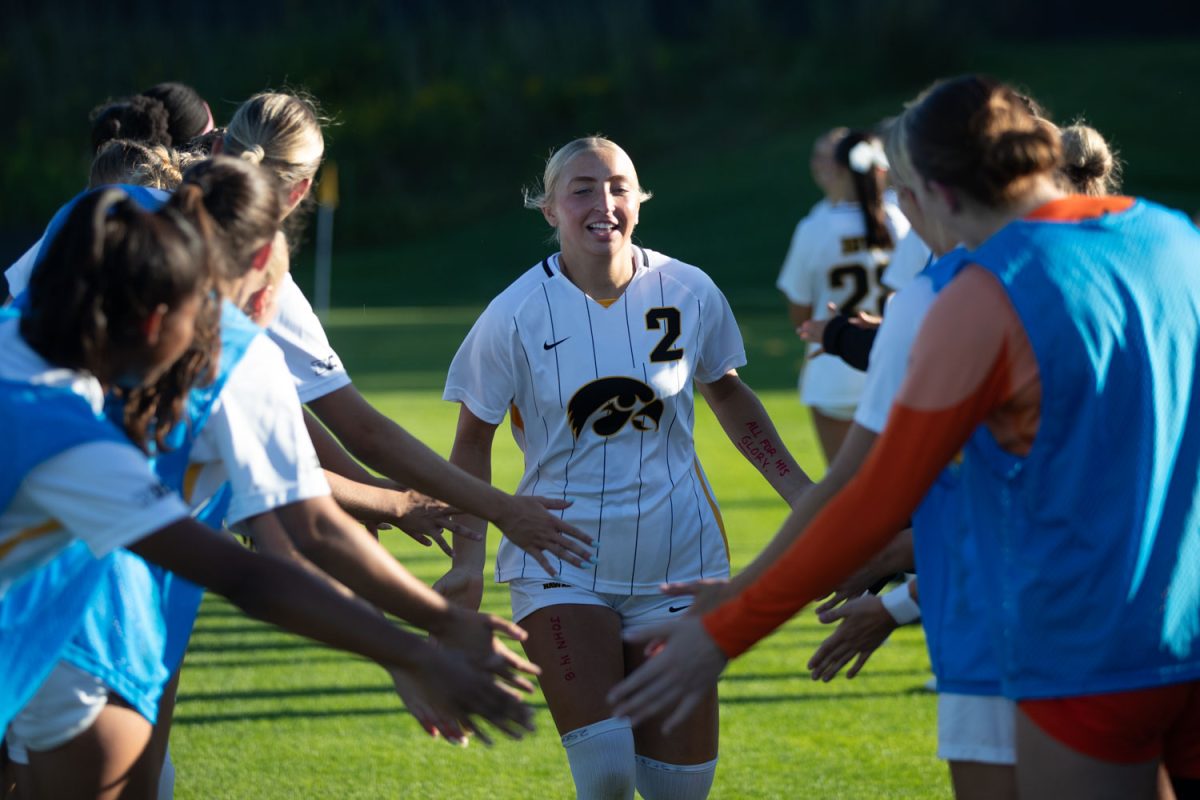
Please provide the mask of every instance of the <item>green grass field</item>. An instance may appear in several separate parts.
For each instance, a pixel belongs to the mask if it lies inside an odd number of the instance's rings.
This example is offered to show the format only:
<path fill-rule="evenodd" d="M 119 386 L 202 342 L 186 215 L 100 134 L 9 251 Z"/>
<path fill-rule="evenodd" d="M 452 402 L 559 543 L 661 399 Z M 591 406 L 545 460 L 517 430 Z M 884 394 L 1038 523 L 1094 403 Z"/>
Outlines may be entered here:
<path fill-rule="evenodd" d="M 251 622 L 219 598 L 207 598 L 185 666 L 172 744 L 180 798 L 251 797 L 259 798 L 354 797 L 569 798 L 573 793 L 565 758 L 541 695 L 532 696 L 539 731 L 521 742 L 502 741 L 490 750 L 475 743 L 463 751 L 428 739 L 404 711 L 380 668 Z M 713 798 L 761 798 L 950 797 L 944 766 L 935 759 L 935 697 L 922 689 L 930 673 L 920 630 L 900 630 L 855 680 L 814 685 L 803 666 L 826 633 L 809 611 L 731 666 L 722 683 L 722 745 Z M 381 409 L 443 453 L 449 450 L 457 408 L 440 400 L 439 389 L 449 358 L 479 309 L 410 309 L 335 312 L 329 331 L 356 381 Z M 785 514 L 783 504 L 729 445 L 707 408 L 700 408 L 697 445 L 725 515 L 735 567 L 746 563 L 768 540 Z M 800 350 L 775 310 L 738 309 L 752 364 L 743 373 L 760 394 L 805 469 L 818 474 L 821 466 L 808 419 L 791 389 Z M 419 577 L 432 582 L 449 564 L 440 553 L 421 548 L 399 533 L 390 533 L 384 541 Z M 519 453 L 502 429 L 495 459 L 495 480 L 500 487 L 514 488 L 520 473 Z M 484 609 L 508 616 L 507 591 L 493 584 L 485 594 Z"/>

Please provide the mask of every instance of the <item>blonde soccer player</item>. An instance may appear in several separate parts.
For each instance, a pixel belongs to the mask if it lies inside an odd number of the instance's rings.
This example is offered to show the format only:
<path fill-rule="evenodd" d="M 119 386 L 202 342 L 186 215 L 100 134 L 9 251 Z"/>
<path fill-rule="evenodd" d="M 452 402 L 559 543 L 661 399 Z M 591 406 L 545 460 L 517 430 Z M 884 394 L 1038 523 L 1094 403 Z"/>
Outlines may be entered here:
<path fill-rule="evenodd" d="M 700 389 L 735 446 L 788 503 L 809 485 L 756 396 L 737 376 L 745 358 L 741 337 L 727 301 L 708 276 L 690 264 L 632 244 L 642 204 L 647 198 L 629 155 L 609 139 L 589 136 L 564 145 L 547 161 L 541 190 L 527 195 L 527 205 L 542 212 L 562 249 L 533 266 L 491 302 L 470 331 L 450 366 L 444 398 L 462 404 L 451 461 L 483 480 L 491 476 L 491 448 L 498 424 L 509 414 L 526 463 L 517 494 L 543 494 L 569 501 L 563 518 L 592 536 L 599 551 L 593 563 L 581 567 L 558 561 L 551 570 L 504 538 L 499 545 L 495 576 L 510 587 L 513 616 L 527 630 L 526 655 L 543 668 L 541 685 L 561 737 L 579 798 L 632 798 L 635 786 L 644 798 L 705 798 L 711 785 L 718 756 L 717 694 L 712 690 L 681 731 L 666 737 L 651 723 L 631 729 L 628 720 L 612 716 L 604 694 L 642 661 L 641 650 L 624 645 L 622 635 L 681 615 L 688 605 L 658 593 L 662 582 L 726 576 L 730 566 L 722 519 L 694 447 L 694 390 Z M 453 569 L 435 586 L 469 607 L 478 607 L 483 590 L 484 544 L 456 539 Z"/>

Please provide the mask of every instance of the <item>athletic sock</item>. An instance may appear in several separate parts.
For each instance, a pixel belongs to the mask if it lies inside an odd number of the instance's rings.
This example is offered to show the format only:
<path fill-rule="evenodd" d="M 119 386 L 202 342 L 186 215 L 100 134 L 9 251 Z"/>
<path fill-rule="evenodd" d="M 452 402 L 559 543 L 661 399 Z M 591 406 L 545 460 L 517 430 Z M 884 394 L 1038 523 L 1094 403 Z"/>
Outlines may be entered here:
<path fill-rule="evenodd" d="M 708 797 L 714 778 L 717 759 L 694 765 L 682 765 L 666 763 L 638 755 L 635 759 L 636 763 L 636 788 L 645 800 L 703 800 Z"/>
<path fill-rule="evenodd" d="M 166 750 L 157 791 L 157 800 L 173 800 L 174 795 L 175 777 L 175 769 L 171 757 L 169 745 Z"/>
<path fill-rule="evenodd" d="M 578 800 L 632 800 L 634 791 L 634 745 L 632 731 L 628 719 L 610 718 L 569 732 L 562 737 L 576 789 Z"/>

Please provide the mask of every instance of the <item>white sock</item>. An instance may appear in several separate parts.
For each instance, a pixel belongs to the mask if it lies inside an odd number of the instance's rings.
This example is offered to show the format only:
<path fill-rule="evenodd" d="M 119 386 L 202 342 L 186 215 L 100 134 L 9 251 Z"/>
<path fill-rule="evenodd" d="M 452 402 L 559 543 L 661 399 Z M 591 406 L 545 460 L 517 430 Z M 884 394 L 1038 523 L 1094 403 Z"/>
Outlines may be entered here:
<path fill-rule="evenodd" d="M 636 755 L 636 788 L 645 800 L 703 800 L 707 798 L 714 778 L 717 759 L 694 765 L 679 765 L 666 763 Z"/>
<path fill-rule="evenodd" d="M 173 800 L 175 780 L 175 772 L 168 745 L 165 756 L 158 787 L 157 800 Z"/>
<path fill-rule="evenodd" d="M 566 752 L 576 789 L 578 800 L 634 800 L 634 748 L 633 735 L 628 719 L 610 718 L 569 732 L 561 737 Z"/>

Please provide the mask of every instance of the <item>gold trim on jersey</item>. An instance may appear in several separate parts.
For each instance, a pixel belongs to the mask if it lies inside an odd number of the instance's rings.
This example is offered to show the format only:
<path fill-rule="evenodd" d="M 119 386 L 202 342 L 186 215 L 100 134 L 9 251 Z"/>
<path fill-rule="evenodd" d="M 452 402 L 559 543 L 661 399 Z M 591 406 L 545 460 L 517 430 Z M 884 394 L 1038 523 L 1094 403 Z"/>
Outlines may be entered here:
<path fill-rule="evenodd" d="M 694 458 L 694 467 L 697 477 L 704 492 L 705 497 L 715 518 L 724 543 L 727 559 L 731 557 L 729 544 L 726 531 L 720 511 L 714 499 L 710 493 L 708 485 L 700 466 L 698 458 Z"/>
<path fill-rule="evenodd" d="M 204 465 L 200 463 L 193 463 L 187 467 L 184 475 L 182 496 L 187 503 L 191 504 L 198 480 L 203 469 Z"/>
<path fill-rule="evenodd" d="M 37 538 L 62 530 L 62 525 L 58 520 L 52 519 L 44 523 L 20 531 L 12 538 L 0 545 L 0 559 L 5 557 L 19 545 Z"/>

